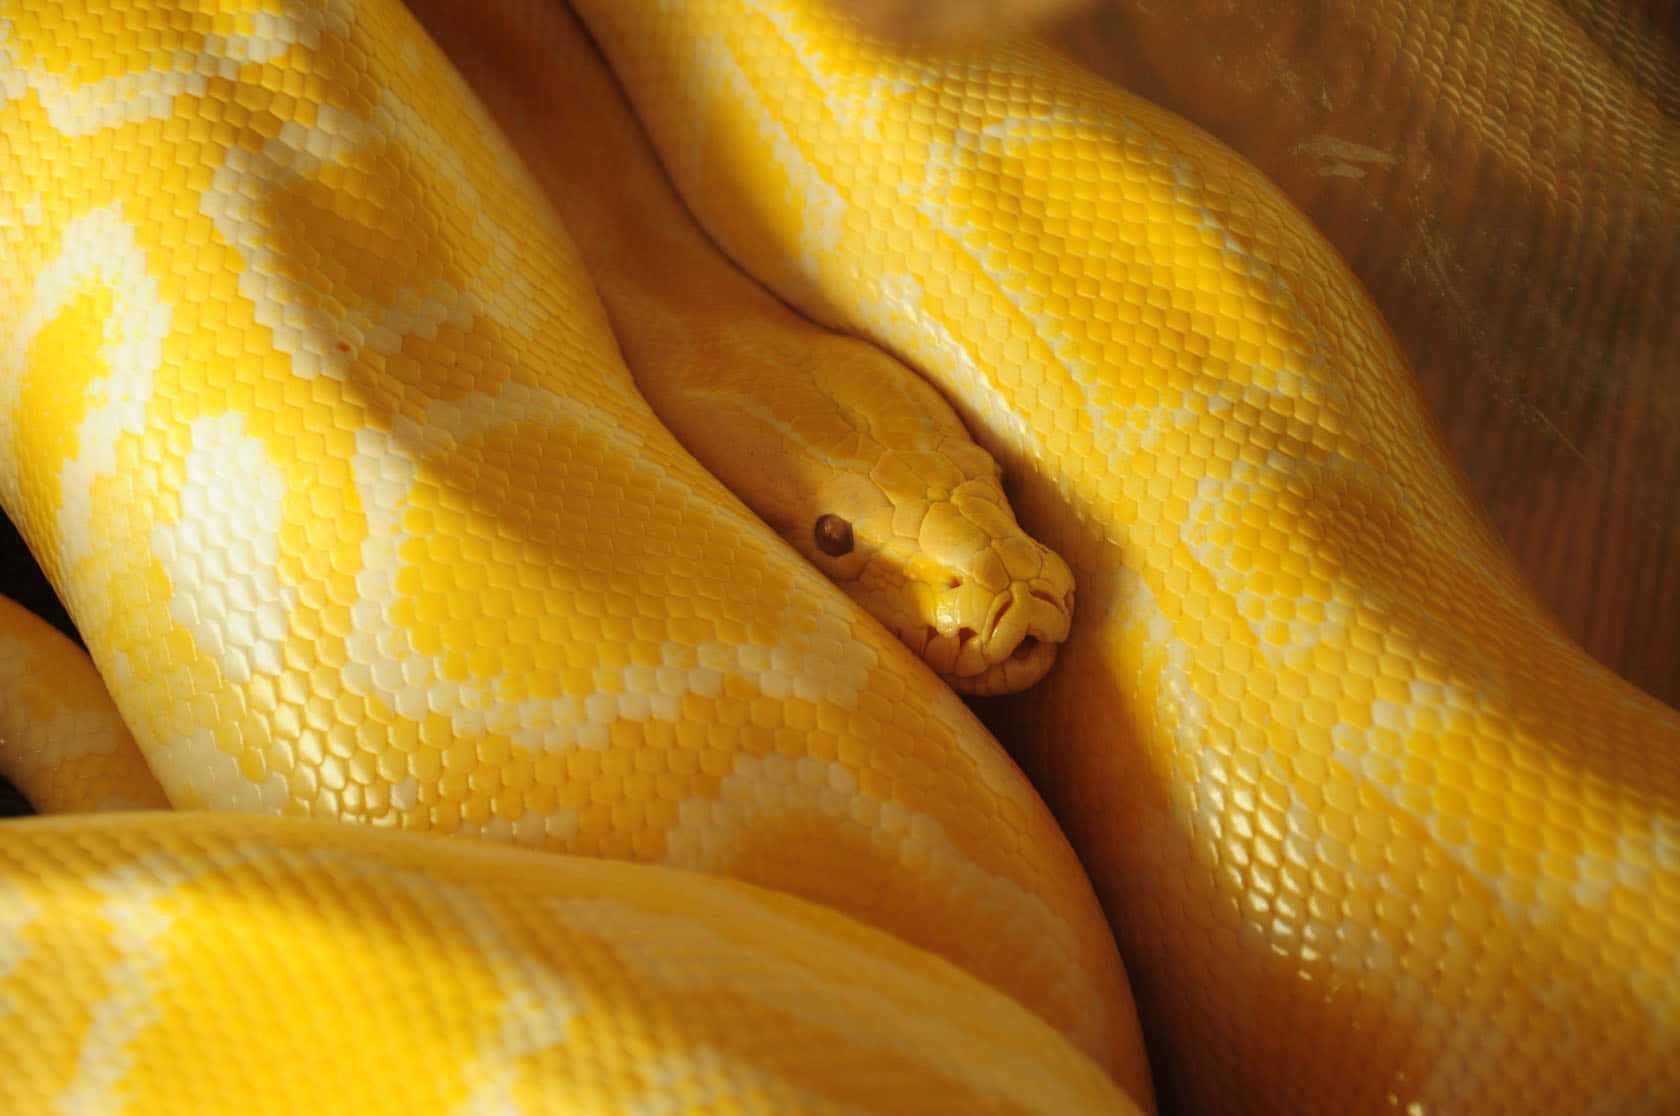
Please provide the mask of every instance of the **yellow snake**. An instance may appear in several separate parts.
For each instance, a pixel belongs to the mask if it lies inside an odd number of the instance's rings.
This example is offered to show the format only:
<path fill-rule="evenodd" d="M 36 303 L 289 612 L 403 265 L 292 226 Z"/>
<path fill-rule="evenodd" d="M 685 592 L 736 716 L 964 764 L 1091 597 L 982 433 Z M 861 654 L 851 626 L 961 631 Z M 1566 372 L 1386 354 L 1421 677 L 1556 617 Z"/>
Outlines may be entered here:
<path fill-rule="evenodd" d="M 4 11 L 4 277 L 0 435 L 4 499 L 66 598 L 130 726 L 174 804 L 311 813 L 707 869 L 817 900 L 955 961 L 1055 1024 L 1148 1104 L 1125 986 L 1077 869 L 1030 791 L 943 686 L 784 549 L 669 440 L 633 391 L 576 252 L 439 55 L 402 13 L 361 0 L 239 13 L 205 5 Z M 807 2 L 577 3 L 688 204 L 724 249 L 797 309 L 869 336 L 932 378 L 1011 479 L 1022 520 L 1072 565 L 1080 600 L 1069 640 L 1043 684 L 992 709 L 1084 857 L 1128 960 L 1162 1098 L 1187 1110 L 1660 1110 L 1680 1093 L 1680 723 L 1591 662 L 1539 610 L 1461 492 L 1386 332 L 1338 261 L 1270 187 L 1211 140 L 1023 42 L 911 53 L 867 40 Z M 965 977 L 829 915 L 734 885 L 672 882 L 652 929 L 646 872 L 299 823 L 159 818 L 11 823 L 0 833 L 0 995 L 48 1021 L 5 1033 L 8 1066 L 62 1030 L 45 1074 L 1 1080 L 19 1105 L 151 1095 L 178 1046 L 145 1047 L 164 1015 L 200 1009 L 245 1071 L 264 1026 L 232 1026 L 255 982 L 322 978 L 278 1025 L 282 1083 L 437 1079 L 451 1107 L 529 1100 L 540 1072 L 663 1110 L 818 1106 L 910 1106 L 913 1093 L 859 1094 L 883 1049 L 1003 1106 L 996 1050 L 1081 1095 L 1025 1090 L 1044 1112 L 1125 1104 L 1037 1023 Z M 430 966 L 459 956 L 465 1039 L 415 1048 L 427 1074 L 355 1053 L 448 984 Z M 267 945 L 231 993 L 206 987 L 222 914 Z M 748 1012 L 656 1014 L 798 970 L 811 995 L 757 1000 Z M 531 902 L 583 939 L 636 942 L 617 967 L 530 928 Z M 897 1012 L 973 1031 L 914 1045 L 863 1024 Z M 851 1013 L 828 1005 L 879 956 L 879 997 Z M 592 1031 L 602 979 L 643 1015 Z M 916 980 L 961 984 L 972 1008 L 918 994 Z M 720 965 L 716 984 L 673 975 L 703 953 Z M 363 1000 L 358 983 L 387 968 L 393 995 Z M 307 1051 L 289 1028 L 311 1022 L 333 1037 Z M 553 8 L 497 6 L 518 30 Z M 576 1016 L 576 1047 L 544 1029 Z"/>
<path fill-rule="evenodd" d="M 445 59 L 400 6 L 345 3 L 17 6 L 5 10 L 5 267 L 7 368 L 0 422 L 6 504 L 69 605 L 125 720 L 174 806 L 309 814 L 712 871 L 817 900 L 946 957 L 1040 1013 L 1143 1098 L 1148 1089 L 1137 1025 L 1109 930 L 1073 854 L 1032 789 L 952 693 L 747 513 L 666 434 L 635 390 L 574 247 Z M 183 942 L 183 971 L 147 952 L 156 931 L 109 914 L 130 941 L 77 985 L 59 1040 L 17 1031 L 18 1059 L 38 1045 L 52 1056 L 28 1097 L 147 1097 L 159 1086 L 134 1048 L 207 960 Z M 72 850 L 22 831 L 0 837 L 24 900 L 7 938 L 8 1001 L 34 1002 L 60 990 L 62 961 L 51 945 Z M 764 1074 L 842 1104 L 879 1043 L 813 997 L 804 1068 Z M 454 1064 L 460 1098 L 478 1089 L 473 1073 L 537 1075 L 555 1042 L 490 1027 L 469 1059 L 423 1045 L 379 1071 L 397 1077 L 412 1058 Z M 714 1023 L 668 1044 L 666 1077 L 713 1058 L 750 1096 L 751 1075 Z M 165 924 L 189 924 L 192 893 L 165 884 L 239 869 L 212 862 L 168 869 L 135 901 Z M 306 1004 L 387 963 L 392 926 L 296 994 Z M 853 965 L 805 946 L 812 980 L 845 990 Z M 542 949 L 511 943 L 508 964 L 571 979 Z M 223 1061 L 260 1060 L 261 1031 L 233 1031 Z M 168 858 L 142 827 L 128 843 L 143 865 Z M 781 1030 L 775 1012 L 741 1024 L 759 1043 Z M 75 872 L 98 881 L 132 877 L 120 861 Z M 350 1016 L 346 1043 L 386 1022 Z M 212 1009 L 181 1026 L 224 1032 Z M 476 919 L 517 924 L 518 910 L 487 911 Z M 345 833 L 352 865 L 372 847 Z M 725 935 L 741 915 L 700 920 Z M 381 904 L 349 896 L 346 908 L 364 915 Z"/>
<path fill-rule="evenodd" d="M 709 471 L 961 692 L 984 694 L 1018 691 L 1042 678 L 1069 632 L 1074 586 L 1064 561 L 1020 531 L 999 482 L 997 465 L 970 437 L 947 403 L 921 377 L 871 344 L 818 327 L 799 317 L 723 258 L 694 224 L 666 179 L 602 60 L 563 9 L 550 4 L 510 3 L 482 13 L 422 0 L 409 6 L 496 115 L 571 233 L 599 291 L 635 382 L 661 420 Z"/>

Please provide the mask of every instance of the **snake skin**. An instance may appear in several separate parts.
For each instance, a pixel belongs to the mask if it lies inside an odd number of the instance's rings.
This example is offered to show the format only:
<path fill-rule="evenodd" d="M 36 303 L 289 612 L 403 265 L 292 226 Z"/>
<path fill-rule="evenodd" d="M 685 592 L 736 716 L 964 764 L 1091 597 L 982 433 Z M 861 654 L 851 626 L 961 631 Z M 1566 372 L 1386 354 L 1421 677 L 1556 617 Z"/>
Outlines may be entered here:
<path fill-rule="evenodd" d="M 123 718 L 173 806 L 326 818 L 723 874 L 823 904 L 949 960 L 1045 1018 L 1077 1048 L 1034 1060 L 1048 1072 L 1088 1054 L 1146 1105 L 1150 1094 L 1139 1031 L 1110 931 L 1080 865 L 1040 799 L 971 713 L 924 665 L 772 534 L 671 439 L 634 388 L 577 250 L 479 104 L 405 10 L 376 0 L 91 0 L 67 5 L 0 4 L 0 284 L 17 295 L 0 307 L 0 497 L 69 608 Z M 272 957 L 297 929 L 239 886 L 215 883 L 201 907 L 183 880 L 260 880 L 219 849 L 294 840 L 254 818 L 202 830 L 224 836 L 168 852 L 177 821 L 78 820 L 58 829 L 0 826 L 0 979 L 77 1053 L 23 1080 L 18 1109 L 117 1102 L 150 1092 L 137 1050 L 148 1035 L 216 1035 L 243 1072 L 333 1097 L 359 1061 L 311 1071 L 263 1052 L 262 1029 L 237 1031 L 228 995 L 252 1016 L 305 1014 L 337 1058 L 347 984 L 394 967 L 410 927 L 364 886 L 381 837 L 368 828 L 336 827 L 332 868 L 298 877 L 299 895 L 367 923 L 322 981 L 198 995 L 224 962 L 199 922 L 221 908 Z M 813 1080 L 841 1101 L 883 1056 L 879 1039 L 836 1022 Z M 769 1062 L 675 1090 L 687 1106 L 777 1109 Z M 421 994 L 446 995 L 459 936 L 367 1029 L 406 1019 Z M 76 967 L 46 948 L 60 929 L 92 918 L 108 950 Z M 840 996 L 854 974 L 813 937 L 805 946 L 813 997 Z M 540 879 L 544 857 L 503 847 L 488 862 L 512 877 Z M 729 939 L 735 915 L 723 901 L 689 920 Z M 995 996 L 972 1024 L 1012 1031 L 1020 1020 Z M 465 920 L 470 932 L 530 917 L 507 905 Z M 787 1029 L 774 1011 L 740 1023 L 762 1041 Z M 461 1051 L 418 1041 L 404 1057 L 430 1064 Z M 153 962 L 177 936 L 184 969 Z M 648 1050 L 644 1033 L 627 1023 L 615 1041 Z M 1112 1088 L 1080 1103 L 1125 1108 Z M 563 1034 L 514 1034 L 547 1050 Z M 526 1011 L 510 980 L 504 1013 Z"/>
<path fill-rule="evenodd" d="M 156 782 L 87 655 L 54 627 L 9 599 L 0 597 L 0 724 L 0 775 L 20 791 L 37 811 L 58 813 L 166 808 L 169 802 Z"/>
<path fill-rule="evenodd" d="M 1024 1007 L 932 955 L 824 909 L 770 891 L 687 872 L 305 820 L 170 813 L 114 816 L 97 826 L 61 817 L 12 822 L 0 850 L 0 928 L 7 936 L 0 1002 L 29 1004 L 29 1022 L 0 1029 L 0 1104 L 8 1111 L 299 1113 L 847 1113 L 866 1112 L 1137 1113 L 1100 1068 Z"/>
<path fill-rule="evenodd" d="M 628 367 L 658 417 L 713 475 L 961 693 L 1014 693 L 1044 676 L 1070 628 L 1075 586 L 1063 560 L 1020 530 L 992 460 L 926 380 L 872 344 L 819 327 L 800 317 L 727 261 L 699 230 L 669 184 L 612 75 L 568 9 L 549 0 L 503 0 L 493 9 L 469 8 L 444 0 L 412 0 L 408 6 L 492 113 L 568 228 L 599 290 Z M 845 524 L 828 553 L 814 527 L 827 520 Z"/>
<path fill-rule="evenodd" d="M 1680 1100 L 1680 718 L 1589 660 L 1543 613 L 1465 493 L 1389 333 L 1343 265 L 1276 190 L 1240 160 L 1178 119 L 1072 69 L 1051 49 L 1017 41 L 909 51 L 868 40 L 806 0 L 576 1 L 686 200 L 719 243 L 750 272 L 813 318 L 867 335 L 930 375 L 1012 477 L 1021 523 L 1070 561 L 1080 592 L 1080 619 L 1046 682 L 992 711 L 1091 870 L 1128 962 L 1164 1108 L 1219 1112 L 1668 1111 Z"/>
<path fill-rule="evenodd" d="M 633 392 L 573 251 L 456 80 L 402 16 L 344 0 L 215 24 L 220 8 L 5 11 L 4 276 L 32 298 L 1 313 L 0 492 L 69 601 L 127 720 L 176 804 L 253 807 L 463 833 L 716 870 L 820 900 L 946 955 L 1055 1022 L 1146 1101 L 1124 987 L 1079 877 L 1030 791 L 926 670 L 791 557 L 666 437 Z M 1044 685 L 990 709 L 1080 848 L 1128 958 L 1164 1101 L 1200 1111 L 1664 1111 L 1680 1093 L 1680 721 L 1585 658 L 1540 611 L 1462 491 L 1389 337 L 1338 260 L 1258 175 L 1186 126 L 1019 42 L 907 54 L 863 39 L 806 2 L 577 3 L 692 210 L 744 268 L 816 319 L 867 334 L 933 378 L 1012 479 L 1023 523 L 1067 558 L 1080 586 L 1080 619 Z M 43 880 L 136 881 L 193 901 L 158 857 L 174 825 L 227 825 L 191 852 L 207 877 L 237 864 L 239 848 L 318 840 L 282 823 L 158 818 L 0 831 L 7 887 L 0 973 L 28 972 L 59 899 Z M 101 1020 L 165 1007 L 144 964 L 158 931 L 206 924 L 133 915 L 96 888 L 122 992 L 70 1008 Z M 387 836 L 339 828 L 306 903 L 369 879 Z M 375 932 L 325 998 L 395 960 L 401 913 L 350 899 Z M 121 1056 L 71 1061 L 47 1089 L 142 1087 Z M 495 878 L 535 882 L 541 858 L 476 848 L 439 857 L 512 858 Z M 439 932 L 504 961 L 470 915 Z M 257 893 L 253 871 L 213 893 L 225 909 Z M 704 1107 L 708 1087 L 681 1072 L 674 1106 Z M 588 866 L 632 893 L 638 868 Z"/>

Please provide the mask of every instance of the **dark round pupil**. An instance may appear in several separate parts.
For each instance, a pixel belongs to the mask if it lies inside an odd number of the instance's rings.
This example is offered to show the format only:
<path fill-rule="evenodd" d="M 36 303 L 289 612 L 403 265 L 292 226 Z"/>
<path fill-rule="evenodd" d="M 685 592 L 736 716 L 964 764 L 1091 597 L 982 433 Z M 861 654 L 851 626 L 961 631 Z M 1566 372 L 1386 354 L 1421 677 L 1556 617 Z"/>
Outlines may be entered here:
<path fill-rule="evenodd" d="M 851 524 L 841 517 L 831 514 L 824 514 L 817 519 L 814 529 L 814 536 L 817 547 L 824 553 L 833 557 L 846 556 L 853 548 L 854 542 Z"/>

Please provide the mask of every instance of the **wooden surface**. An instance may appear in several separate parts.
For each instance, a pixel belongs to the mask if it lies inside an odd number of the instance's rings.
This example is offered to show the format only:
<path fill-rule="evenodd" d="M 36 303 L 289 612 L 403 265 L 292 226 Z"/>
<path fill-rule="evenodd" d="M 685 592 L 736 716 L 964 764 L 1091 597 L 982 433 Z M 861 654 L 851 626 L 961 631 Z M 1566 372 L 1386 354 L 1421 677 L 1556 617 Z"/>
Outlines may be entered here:
<path fill-rule="evenodd" d="M 1102 0 L 1054 29 L 1065 46 L 1093 68 L 1203 126 L 1249 158 L 1283 188 L 1339 248 L 1379 304 L 1416 369 L 1423 392 L 1475 493 L 1545 603 L 1587 651 L 1664 702 L 1680 707 L 1680 3 L 1675 0 L 1278 0 Z"/>

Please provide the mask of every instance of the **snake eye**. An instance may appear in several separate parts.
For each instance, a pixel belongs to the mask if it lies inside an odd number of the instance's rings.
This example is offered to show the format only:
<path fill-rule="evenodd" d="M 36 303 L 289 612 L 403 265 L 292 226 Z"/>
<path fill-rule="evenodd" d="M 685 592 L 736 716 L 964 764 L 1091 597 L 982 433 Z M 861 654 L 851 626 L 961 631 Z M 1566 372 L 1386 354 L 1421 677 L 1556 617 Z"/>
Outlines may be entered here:
<path fill-rule="evenodd" d="M 814 528 L 814 539 L 819 550 L 832 557 L 839 557 L 850 553 L 854 545 L 852 525 L 846 520 L 834 514 L 824 514 L 817 519 Z"/>

